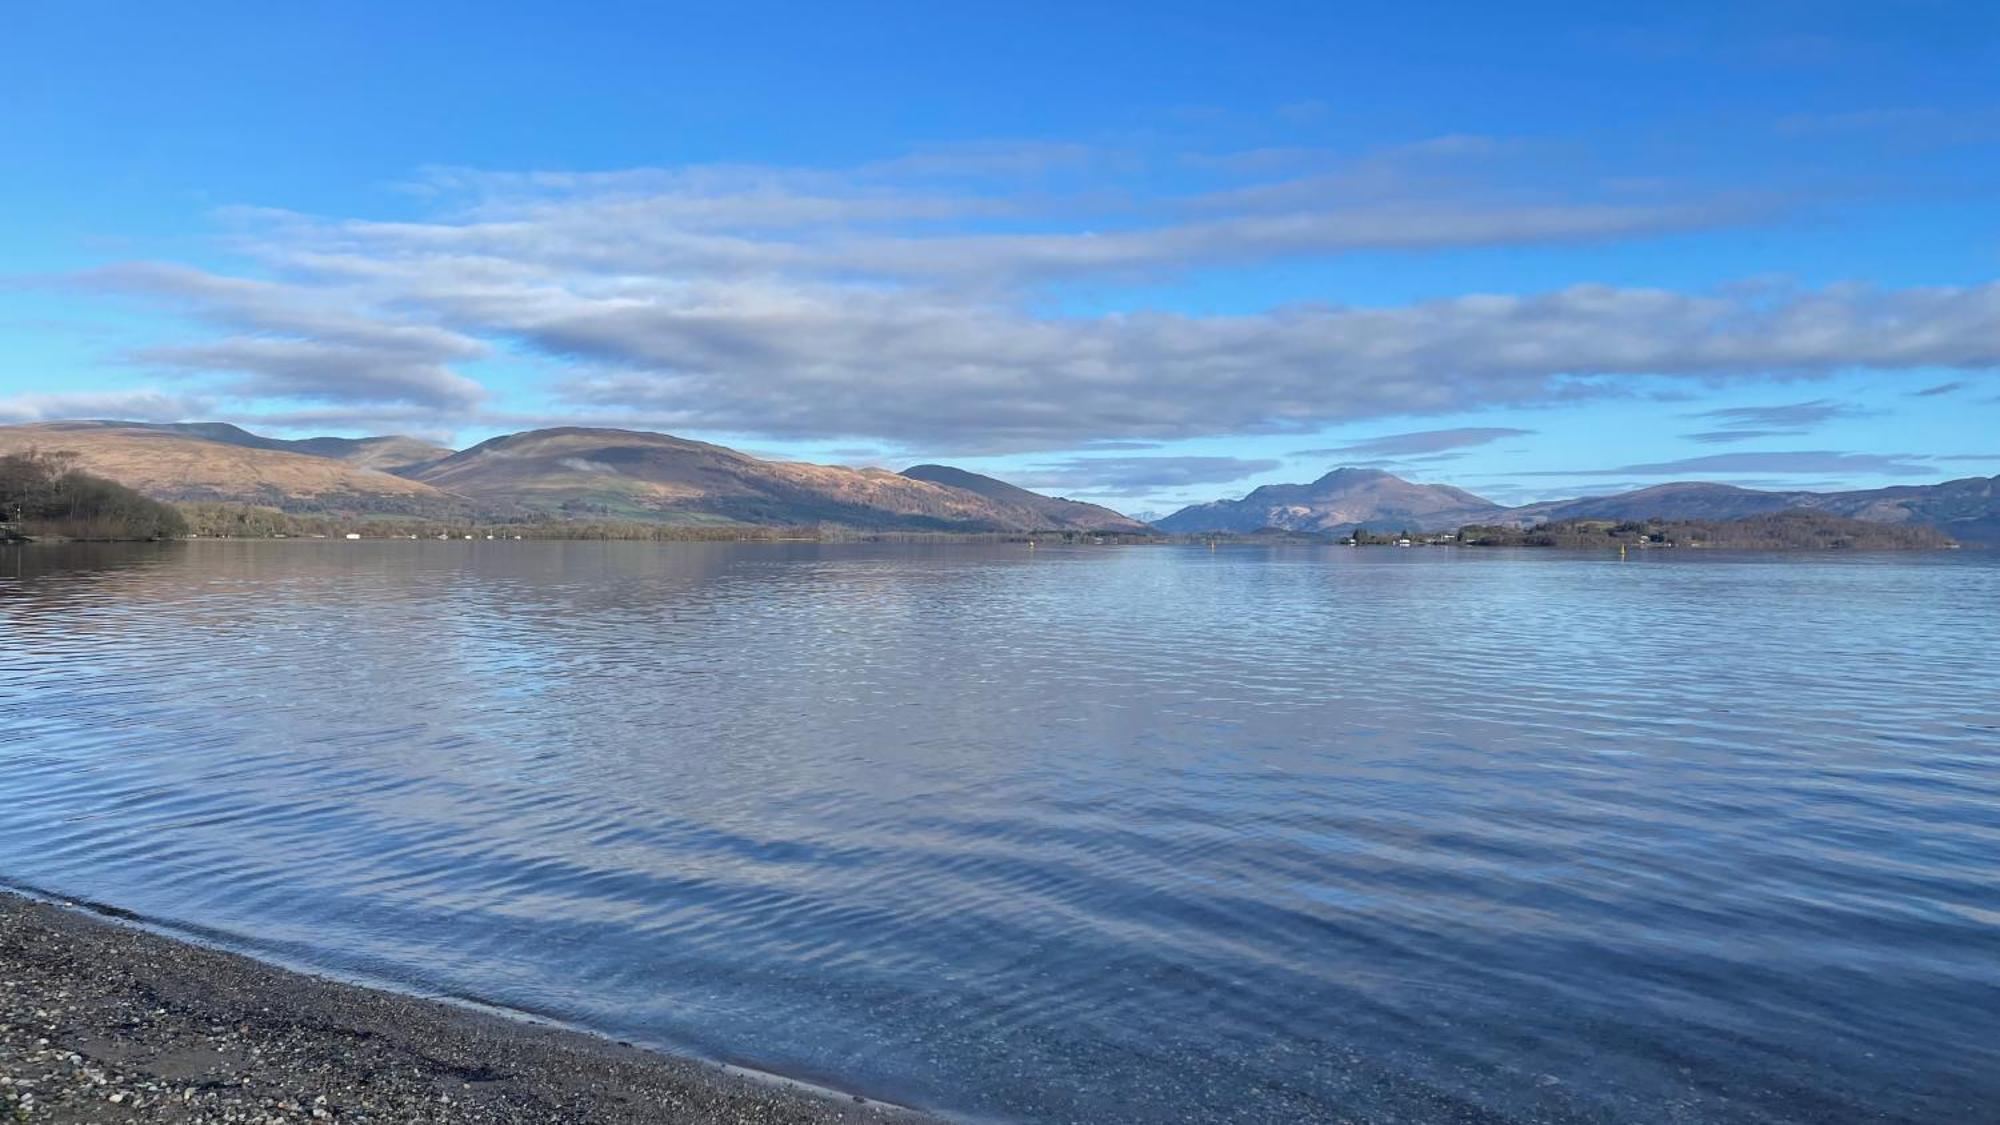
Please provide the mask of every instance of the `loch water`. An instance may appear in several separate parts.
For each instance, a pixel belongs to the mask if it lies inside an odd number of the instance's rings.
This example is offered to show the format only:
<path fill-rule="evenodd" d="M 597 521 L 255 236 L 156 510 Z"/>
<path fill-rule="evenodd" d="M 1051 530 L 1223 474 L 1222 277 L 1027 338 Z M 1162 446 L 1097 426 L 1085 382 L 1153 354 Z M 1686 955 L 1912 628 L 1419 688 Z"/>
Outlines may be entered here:
<path fill-rule="evenodd" d="M 469 999 L 976 1119 L 1016 1121 L 1956 1122 L 2000 1120 L 2000 554 L 1638 554 L 1265 547 L 294 541 L 0 547 L 0 883 L 121 907 L 181 933 L 318 971 Z"/>

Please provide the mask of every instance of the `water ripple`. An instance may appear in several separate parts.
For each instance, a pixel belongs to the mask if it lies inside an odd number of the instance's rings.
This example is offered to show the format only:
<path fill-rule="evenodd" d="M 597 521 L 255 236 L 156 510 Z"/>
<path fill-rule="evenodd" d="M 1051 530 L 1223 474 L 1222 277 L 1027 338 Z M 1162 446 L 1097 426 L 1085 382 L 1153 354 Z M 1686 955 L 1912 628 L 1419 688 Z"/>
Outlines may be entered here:
<path fill-rule="evenodd" d="M 2000 1121 L 2000 629 L 2000 560 L 1977 556 L 1643 556 L 1630 562 L 1548 553 L 715 545 L 327 542 L 0 550 L 0 878 L 121 906 L 218 940 L 312 965 L 548 1014 L 633 1039 L 815 1076 L 974 1116 L 1041 1121 Z"/>

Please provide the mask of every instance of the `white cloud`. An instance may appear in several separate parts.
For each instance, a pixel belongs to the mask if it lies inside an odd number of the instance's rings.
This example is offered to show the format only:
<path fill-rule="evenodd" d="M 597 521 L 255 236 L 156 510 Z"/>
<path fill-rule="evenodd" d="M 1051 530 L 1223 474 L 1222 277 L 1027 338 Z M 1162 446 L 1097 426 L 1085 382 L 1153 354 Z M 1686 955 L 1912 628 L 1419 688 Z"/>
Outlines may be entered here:
<path fill-rule="evenodd" d="M 1492 190 L 1434 170 L 1453 161 L 1489 160 L 1498 146 L 1485 138 L 1448 138 L 1351 161 L 1335 177 L 1240 185 L 1248 196 L 1033 195 L 1012 190 L 1013 178 L 1087 169 L 1115 178 L 1128 160 L 1056 145 L 957 149 L 847 170 L 736 167 L 499 174 L 435 168 L 417 185 L 436 210 L 418 223 L 315 218 L 281 211 L 235 211 L 236 239 L 270 278 L 230 277 L 174 265 L 130 264 L 81 276 L 81 285 L 156 299 L 221 332 L 218 337 L 169 340 L 132 352 L 133 359 L 273 410 L 364 417 L 384 407 L 485 422 L 502 416 L 460 367 L 504 347 L 563 366 L 548 392 L 581 416 L 772 438 L 873 441 L 946 453 L 1075 448 L 1094 440 L 1165 441 L 1212 435 L 1304 431 L 1355 419 L 1446 414 L 1619 393 L 1635 378 L 1703 383 L 1821 376 L 1850 369 L 1988 371 L 2000 362 L 2000 285 L 1915 289 L 1735 287 L 1700 293 L 1583 284 L 1532 295 L 1468 295 L 1389 308 L 1295 305 L 1229 317 L 1140 312 L 1075 317 L 1039 311 L 1043 283 L 1076 278 L 1120 279 L 1292 256 L 1628 238 L 1741 221 L 1745 204 L 1657 187 L 1592 199 Z"/>
<path fill-rule="evenodd" d="M 229 277 L 169 264 L 135 263 L 76 275 L 71 282 L 93 290 L 140 295 L 165 303 L 198 320 L 237 331 L 238 335 L 186 344 L 163 344 L 134 350 L 130 358 L 151 367 L 198 374 L 227 374 L 226 392 L 237 398 L 296 398 L 327 402 L 396 402 L 469 409 L 487 397 L 480 385 L 453 372 L 447 363 L 480 358 L 490 349 L 477 339 L 430 324 L 398 320 L 375 310 L 356 311 L 352 297 L 335 288 Z"/>
<path fill-rule="evenodd" d="M 570 379 L 562 393 L 582 405 L 636 409 L 676 417 L 689 427 L 759 431 L 801 437 L 848 434 L 959 449 L 1059 447 L 1100 436 L 1165 440 L 1213 434 L 1305 430 L 1346 419 L 1459 412 L 1608 393 L 1621 375 L 1660 375 L 1705 380 L 1820 375 L 1848 368 L 1989 367 L 2000 362 L 2000 286 L 1922 291 L 1818 290 L 1750 303 L 1726 297 L 1587 286 L 1527 297 L 1475 296 L 1387 309 L 1301 307 L 1244 317 L 1116 316 L 1088 319 L 1036 318 L 1010 308 L 870 291 L 740 286 L 600 297 L 572 294 L 485 308 L 541 348 L 611 369 Z"/>
<path fill-rule="evenodd" d="M 1879 454 L 1833 451 L 1760 451 L 1721 454 L 1604 469 L 1537 472 L 1520 475 L 1568 477 L 1628 475 L 1646 477 L 1743 473 L 1786 475 L 1809 473 L 1921 476 L 1935 474 L 1935 468 L 1918 462 L 1919 454 Z"/>
<path fill-rule="evenodd" d="M 1432 459 L 1454 456 L 1441 451 L 1464 449 L 1487 444 L 1505 438 L 1530 435 L 1534 431 L 1509 427 L 1459 427 L 1447 429 L 1409 432 L 1384 435 L 1350 442 L 1334 447 L 1296 451 L 1291 456 L 1299 457 L 1338 456 L 1356 453 L 1403 456 L 1417 454 L 1430 454 Z"/>
<path fill-rule="evenodd" d="M 1220 456 L 1164 456 L 1076 457 L 1008 474 L 1012 482 L 1032 488 L 1086 490 L 1096 495 L 1119 497 L 1151 495 L 1165 489 L 1233 481 L 1278 468 L 1281 461 Z"/>
<path fill-rule="evenodd" d="M 0 423 L 10 424 L 69 419 L 100 419 L 154 421 L 174 421 L 201 414 L 210 409 L 211 403 L 202 397 L 173 394 L 152 389 L 84 392 L 64 392 L 44 394 L 27 394 L 0 399 Z"/>

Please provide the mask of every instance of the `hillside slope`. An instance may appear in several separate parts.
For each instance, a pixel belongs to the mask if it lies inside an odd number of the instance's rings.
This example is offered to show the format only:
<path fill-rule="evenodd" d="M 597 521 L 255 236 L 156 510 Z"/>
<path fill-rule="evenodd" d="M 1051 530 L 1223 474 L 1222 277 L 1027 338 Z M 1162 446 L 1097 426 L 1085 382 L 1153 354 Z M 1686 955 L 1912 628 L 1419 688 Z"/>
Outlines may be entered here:
<path fill-rule="evenodd" d="M 168 429 L 93 422 L 51 422 L 0 427 L 0 454 L 31 450 L 76 452 L 80 468 L 161 500 L 250 503 L 297 511 L 351 510 L 361 512 L 426 515 L 450 513 L 463 509 L 463 503 L 430 485 L 321 456 L 223 442 Z"/>
<path fill-rule="evenodd" d="M 1138 533 L 1149 530 L 1146 524 L 1100 505 L 1042 495 L 995 478 L 944 465 L 924 464 L 905 469 L 901 475 L 908 478 L 959 489 L 982 496 L 995 503 L 1022 509 L 1039 517 L 1039 529 Z"/>
<path fill-rule="evenodd" d="M 1895 486 L 1879 489 L 1827 494 L 1805 494 L 1801 506 L 1874 522 L 1915 524 L 1933 528 L 1963 543 L 1984 546 L 2000 546 L 2000 475 L 1988 478 L 1973 477 L 1920 486 Z"/>
<path fill-rule="evenodd" d="M 1707 482 L 1675 482 L 1624 493 L 1527 505 L 1507 511 L 1507 522 L 1523 525 L 1544 521 L 1661 519 L 1680 520 L 1731 520 L 1776 512 L 1801 505 L 1802 500 L 1815 494 L 1799 492 L 1769 492 Z"/>
<path fill-rule="evenodd" d="M 1930 527 L 1964 544 L 2000 545 L 2000 477 L 1974 477 L 1938 483 L 1841 492 L 1765 491 L 1705 482 L 1677 482 L 1619 494 L 1529 505 L 1509 510 L 1499 521 L 1517 526 L 1582 519 L 1637 520 L 1735 520 L 1793 510 L 1814 511 L 1876 523 Z"/>
<path fill-rule="evenodd" d="M 655 433 L 593 428 L 563 428 L 524 432 L 492 439 L 414 472 L 414 478 L 491 507 L 506 505 L 561 518 L 800 526 L 830 524 L 859 529 L 962 532 L 1036 530 L 1041 519 L 1035 512 L 971 492 L 889 472 L 761 460 L 725 447 Z"/>
<path fill-rule="evenodd" d="M 1187 507 L 1155 523 L 1157 529 L 1174 533 L 1251 533 L 1268 527 L 1305 532 L 1331 532 L 1360 527 L 1372 530 L 1439 530 L 1491 519 L 1506 510 L 1499 505 L 1452 486 L 1416 484 L 1379 470 L 1341 467 L 1308 484 L 1270 485 L 1260 487 L 1238 500 L 1223 500 Z"/>
<path fill-rule="evenodd" d="M 390 472 L 397 472 L 436 461 L 453 453 L 452 449 L 419 439 L 400 435 L 389 435 L 358 438 L 320 437 L 291 440 L 266 437 L 227 423 L 209 422 L 153 423 L 105 421 L 91 424 L 112 428 L 135 428 L 182 435 L 242 447 L 304 454 L 343 461 L 358 467 Z"/>

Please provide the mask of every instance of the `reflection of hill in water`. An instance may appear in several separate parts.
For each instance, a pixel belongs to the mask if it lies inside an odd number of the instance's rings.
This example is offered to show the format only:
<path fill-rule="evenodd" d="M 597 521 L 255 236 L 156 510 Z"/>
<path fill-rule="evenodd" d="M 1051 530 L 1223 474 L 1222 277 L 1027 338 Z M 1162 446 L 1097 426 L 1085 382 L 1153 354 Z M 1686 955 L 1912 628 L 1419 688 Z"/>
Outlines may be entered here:
<path fill-rule="evenodd" d="M 68 582 L 78 576 L 111 575 L 116 572 L 128 572 L 178 564 L 188 545 L 180 542 L 86 543 L 46 543 L 0 544 L 0 597 L 17 596 L 28 593 L 54 575 Z"/>

